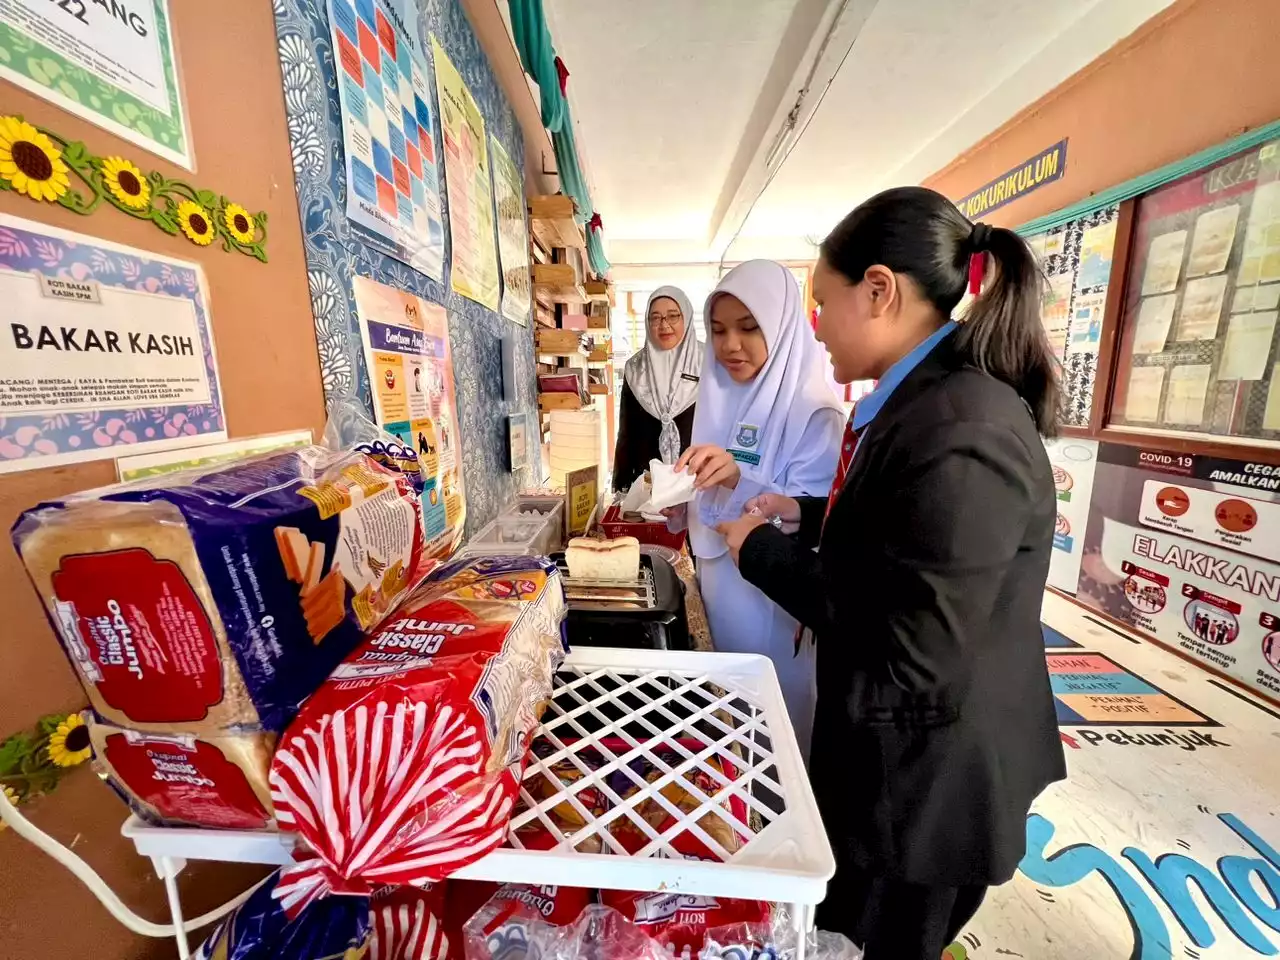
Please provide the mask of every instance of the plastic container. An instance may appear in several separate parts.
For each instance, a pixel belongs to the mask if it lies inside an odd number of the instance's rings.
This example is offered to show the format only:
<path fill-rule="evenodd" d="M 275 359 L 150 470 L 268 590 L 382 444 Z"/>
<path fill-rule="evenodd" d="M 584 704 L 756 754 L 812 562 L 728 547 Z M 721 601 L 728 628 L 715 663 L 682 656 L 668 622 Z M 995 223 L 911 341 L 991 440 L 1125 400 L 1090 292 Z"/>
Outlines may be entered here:
<path fill-rule="evenodd" d="M 686 537 L 686 531 L 671 533 L 664 522 L 630 522 L 622 520 L 622 514 L 619 506 L 615 503 L 606 510 L 600 524 L 601 529 L 607 538 L 612 539 L 627 536 L 635 537 L 640 543 L 667 547 L 679 551 L 683 547 Z"/>
<path fill-rule="evenodd" d="M 565 541 L 565 506 L 564 497 L 551 494 L 522 494 L 500 512 L 501 517 L 517 517 L 540 514 L 554 517 L 556 526 L 556 550 L 563 548 Z"/>
<path fill-rule="evenodd" d="M 534 514 L 500 516 L 477 532 L 464 546 L 461 555 L 516 556 L 544 556 L 554 552 L 560 539 L 561 521 L 557 515 L 538 516 Z"/>

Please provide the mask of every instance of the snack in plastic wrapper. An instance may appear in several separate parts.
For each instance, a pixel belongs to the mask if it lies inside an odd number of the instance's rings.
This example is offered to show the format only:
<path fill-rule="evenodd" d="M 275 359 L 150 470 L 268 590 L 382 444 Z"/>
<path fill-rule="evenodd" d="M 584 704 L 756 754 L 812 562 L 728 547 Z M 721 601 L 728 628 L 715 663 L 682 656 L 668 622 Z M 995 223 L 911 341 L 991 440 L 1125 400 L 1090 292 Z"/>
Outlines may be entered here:
<path fill-rule="evenodd" d="M 800 934 L 794 919 L 782 904 L 774 907 L 772 923 L 737 923 L 708 930 L 703 946 L 696 956 L 697 960 L 795 960 L 799 955 Z M 824 931 L 811 930 L 804 933 L 806 960 L 861 960 L 864 953 L 847 938 L 840 934 Z"/>
<path fill-rule="evenodd" d="M 505 835 L 539 708 L 550 697 L 553 675 L 565 656 L 560 627 L 564 609 L 563 589 L 555 566 L 537 558 L 519 558 L 529 578 L 540 578 L 541 586 L 526 599 L 505 601 L 458 599 L 435 579 L 426 582 L 340 665 L 303 708 L 280 742 L 269 777 L 280 828 L 298 833 L 305 844 L 297 865 L 288 869 L 280 888 L 291 908 L 330 892 L 364 894 L 383 884 L 422 884 L 439 879 L 492 851 Z M 450 573 L 456 575 L 490 558 L 475 558 Z"/>
<path fill-rule="evenodd" d="M 549 921 L 536 909 L 518 901 L 495 898 L 470 920 L 464 930 L 466 960 L 576 960 L 581 957 L 596 960 L 671 960 L 664 948 L 616 911 L 599 905 L 587 905 L 570 925 L 559 926 Z"/>
<path fill-rule="evenodd" d="M 287 915 L 274 895 L 279 876 L 278 870 L 243 903 L 224 919 L 194 955 L 197 960 L 348 960 L 360 960 L 365 956 L 370 932 L 370 909 L 368 899 L 363 897 L 332 897 L 312 904 L 292 917 Z"/>
<path fill-rule="evenodd" d="M 277 735 L 260 732 L 233 732 L 200 738 L 187 734 L 161 734 L 128 730 L 97 721 L 90 715 L 89 728 L 96 769 L 145 821 L 160 824 L 242 829 L 268 829 L 273 821 L 267 776 Z"/>
<path fill-rule="evenodd" d="M 166 733 L 217 734 L 232 728 L 282 731 L 300 704 L 424 573 L 421 504 L 410 478 L 358 453 L 311 445 L 80 493 L 27 510 L 13 527 L 13 541 L 98 715 L 120 727 Z"/>
<path fill-rule="evenodd" d="M 460 957 L 461 941 L 458 935 L 450 935 L 446 928 L 445 915 L 446 887 L 440 883 L 425 889 L 404 886 L 381 888 L 370 896 L 370 930 L 367 960 L 455 960 Z"/>
<path fill-rule="evenodd" d="M 609 801 L 598 787 L 588 786 L 573 793 L 573 802 L 566 799 L 523 822 L 510 832 L 513 845 L 530 850 L 551 850 L 559 844 L 559 837 L 555 831 L 570 837 L 587 825 L 589 817 L 593 822 L 609 810 Z M 588 748 L 577 752 L 572 759 L 565 757 L 535 771 L 527 771 L 522 787 L 536 805 L 548 800 L 567 789 L 592 772 L 606 765 L 603 756 L 596 750 Z M 558 748 L 545 738 L 538 738 L 532 744 L 531 755 L 541 761 L 546 761 Z M 599 834 L 592 834 L 577 843 L 574 848 L 581 853 L 603 853 L 603 843 Z M 529 809 L 522 795 L 516 809 L 517 814 Z"/>
<path fill-rule="evenodd" d="M 601 903 L 614 909 L 678 957 L 690 950 L 695 957 L 703 944 L 709 928 L 736 924 L 769 924 L 771 906 L 762 901 L 722 898 L 664 892 L 644 893 L 603 890 L 600 894 Z"/>

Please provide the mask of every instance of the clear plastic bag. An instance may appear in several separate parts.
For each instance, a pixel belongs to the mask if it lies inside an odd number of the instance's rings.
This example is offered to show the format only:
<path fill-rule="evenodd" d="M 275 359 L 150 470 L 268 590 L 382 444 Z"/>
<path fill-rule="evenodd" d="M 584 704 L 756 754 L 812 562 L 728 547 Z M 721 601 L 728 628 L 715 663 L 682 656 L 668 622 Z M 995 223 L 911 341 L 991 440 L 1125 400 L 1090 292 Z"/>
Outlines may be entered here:
<path fill-rule="evenodd" d="M 696 960 L 794 960 L 798 955 L 800 936 L 793 917 L 783 905 L 775 905 L 772 924 L 742 923 L 708 929 L 704 945 Z M 805 935 L 805 960 L 862 960 L 862 951 L 843 935 L 825 931 L 808 931 Z"/>
<path fill-rule="evenodd" d="M 473 917 L 464 928 L 465 960 L 671 960 L 666 950 L 618 912 L 605 906 L 591 905 L 585 908 L 572 925 L 557 927 L 528 904 L 494 898 Z"/>

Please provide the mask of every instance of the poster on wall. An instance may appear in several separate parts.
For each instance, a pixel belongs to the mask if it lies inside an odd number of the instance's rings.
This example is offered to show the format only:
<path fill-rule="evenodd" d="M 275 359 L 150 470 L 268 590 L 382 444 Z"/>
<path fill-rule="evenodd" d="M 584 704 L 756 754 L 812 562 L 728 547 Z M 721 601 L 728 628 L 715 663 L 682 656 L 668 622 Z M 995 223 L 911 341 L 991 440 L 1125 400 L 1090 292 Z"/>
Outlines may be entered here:
<path fill-rule="evenodd" d="M 476 101 L 442 46 L 433 34 L 431 40 L 440 107 L 451 244 L 451 286 L 454 291 L 495 311 L 499 309 L 499 272 L 495 247 L 492 193 L 485 123 Z"/>
<path fill-rule="evenodd" d="M 4 321 L 0 336 L 0 473 L 183 447 L 227 439 L 204 275 L 196 264 L 0 214 L 0 303 L 4 304 Z"/>
<path fill-rule="evenodd" d="M 443 280 L 444 240 L 428 79 L 429 68 L 418 37 L 419 15 L 416 0 L 355 0 L 327 0 L 342 121 L 346 180 L 346 213 L 349 220 L 371 234 L 388 253 L 438 281 Z"/>
<path fill-rule="evenodd" d="M 1280 467 L 1260 463 L 1229 460 L 1103 443 L 1099 450 L 1077 596 L 1083 602 L 1271 698 L 1280 699 L 1280 532 Z"/>
<path fill-rule="evenodd" d="M 497 214 L 498 250 L 502 276 L 502 292 L 501 311 L 504 316 L 520 325 L 527 325 L 532 302 L 526 211 L 521 176 L 506 151 L 496 137 L 490 136 L 493 171 L 494 204 Z"/>
<path fill-rule="evenodd" d="M 173 47 L 168 0 L 134 0 L 128 3 L 87 0 L 0 0 L 0 73 L 1 77 L 112 133 L 189 170 L 194 170 L 193 153 L 187 128 Z"/>
<path fill-rule="evenodd" d="M 444 308 L 397 289 L 359 276 L 352 280 L 377 424 L 415 450 L 427 476 L 422 502 L 428 553 L 439 553 L 459 541 L 465 519 L 465 509 L 454 376 L 449 346 L 447 313 Z"/>
<path fill-rule="evenodd" d="M 1057 504 L 1057 513 L 1048 580 L 1049 585 L 1066 593 L 1074 594 L 1077 589 L 1086 528 L 1089 518 L 1089 505 L 1094 482 L 1094 471 L 1097 459 L 1098 442 L 1094 440 L 1060 437 L 1044 441 L 1052 468 Z"/>

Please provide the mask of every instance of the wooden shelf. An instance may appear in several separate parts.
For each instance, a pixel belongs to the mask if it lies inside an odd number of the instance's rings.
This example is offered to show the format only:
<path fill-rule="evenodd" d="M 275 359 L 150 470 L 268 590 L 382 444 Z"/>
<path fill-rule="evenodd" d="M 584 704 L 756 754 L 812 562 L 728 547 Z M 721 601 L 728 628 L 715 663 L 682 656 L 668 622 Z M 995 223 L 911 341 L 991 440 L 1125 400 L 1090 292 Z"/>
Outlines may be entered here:
<path fill-rule="evenodd" d="M 598 346 L 593 348 L 587 356 L 588 362 L 592 362 L 603 363 L 609 361 L 611 357 L 608 346 Z"/>
<path fill-rule="evenodd" d="M 553 195 L 535 196 L 529 197 L 529 209 L 533 236 L 547 248 L 586 248 L 581 228 L 575 220 L 575 206 L 572 198 L 561 194 Z"/>
<path fill-rule="evenodd" d="M 535 336 L 537 352 L 541 354 L 567 356 L 580 355 L 582 351 L 582 334 L 577 331 L 552 328 L 540 328 L 535 331 Z"/>
<path fill-rule="evenodd" d="M 552 302 L 581 304 L 587 302 L 586 293 L 577 281 L 576 272 L 571 264 L 535 264 L 531 267 L 534 292 L 545 294 Z"/>
<path fill-rule="evenodd" d="M 613 284 L 606 280 L 589 280 L 585 282 L 584 288 L 589 301 L 607 303 L 611 305 L 615 304 L 615 298 Z"/>
<path fill-rule="evenodd" d="M 582 399 L 579 395 L 572 393 L 539 393 L 538 398 L 539 407 L 542 412 L 547 412 L 555 410 L 579 410 L 583 407 Z"/>
<path fill-rule="evenodd" d="M 610 391 L 608 386 L 606 384 L 592 383 L 588 385 L 588 392 L 593 395 L 608 395 Z"/>

